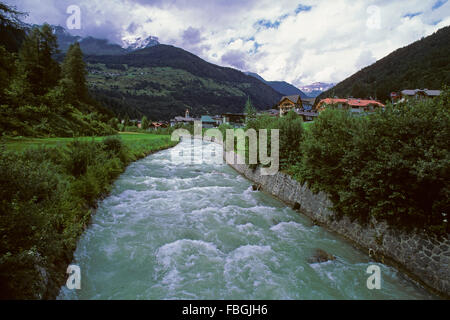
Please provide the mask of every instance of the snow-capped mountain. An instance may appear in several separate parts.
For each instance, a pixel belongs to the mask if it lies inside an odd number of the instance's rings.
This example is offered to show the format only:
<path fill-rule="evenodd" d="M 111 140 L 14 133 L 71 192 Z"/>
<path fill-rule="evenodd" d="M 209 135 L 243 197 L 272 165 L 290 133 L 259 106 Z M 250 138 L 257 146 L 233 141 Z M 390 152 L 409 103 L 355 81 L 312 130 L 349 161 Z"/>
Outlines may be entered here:
<path fill-rule="evenodd" d="M 128 50 L 128 51 L 132 51 L 146 48 L 158 45 L 160 44 L 157 37 L 153 36 L 150 36 L 146 38 L 142 37 L 126 37 L 122 39 L 122 47 Z"/>
<path fill-rule="evenodd" d="M 160 44 L 157 37 L 151 36 L 146 38 L 140 37 L 127 36 L 122 39 L 121 45 L 113 43 L 106 39 L 100 39 L 89 36 L 87 37 L 82 37 L 73 35 L 63 27 L 52 25 L 53 32 L 57 38 L 58 45 L 62 53 L 66 52 L 72 43 L 79 42 L 82 50 L 85 55 L 119 55 L 126 54 L 132 51 L 152 47 Z"/>
<path fill-rule="evenodd" d="M 336 85 L 335 83 L 327 83 L 317 82 L 310 85 L 307 85 L 299 88 L 301 90 L 311 97 L 317 97 L 321 93 L 330 89 Z"/>

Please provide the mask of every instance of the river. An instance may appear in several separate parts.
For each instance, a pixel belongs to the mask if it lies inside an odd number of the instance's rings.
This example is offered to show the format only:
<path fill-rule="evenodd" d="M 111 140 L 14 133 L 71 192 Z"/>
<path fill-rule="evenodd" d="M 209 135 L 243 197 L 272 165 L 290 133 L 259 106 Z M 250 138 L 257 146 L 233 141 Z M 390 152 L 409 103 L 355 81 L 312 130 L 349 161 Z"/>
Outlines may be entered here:
<path fill-rule="evenodd" d="M 171 150 L 165 150 L 131 164 L 115 183 L 111 195 L 101 201 L 90 225 L 79 240 L 73 262 L 81 269 L 81 290 L 70 290 L 62 286 L 58 299 L 430 299 L 436 298 L 391 267 L 370 261 L 368 257 L 348 242 L 318 226 L 313 225 L 310 220 L 265 193 L 252 191 L 251 183 L 225 164 L 176 164 L 171 161 Z M 374 264 L 381 268 L 381 289 L 367 289 L 367 267 Z M 336 260 L 322 263 L 308 263 L 316 247 L 336 256 Z M 188 140 L 176 146 L 175 151 L 191 152 L 193 147 Z M 219 149 L 217 145 L 204 142 L 203 147 Z"/>

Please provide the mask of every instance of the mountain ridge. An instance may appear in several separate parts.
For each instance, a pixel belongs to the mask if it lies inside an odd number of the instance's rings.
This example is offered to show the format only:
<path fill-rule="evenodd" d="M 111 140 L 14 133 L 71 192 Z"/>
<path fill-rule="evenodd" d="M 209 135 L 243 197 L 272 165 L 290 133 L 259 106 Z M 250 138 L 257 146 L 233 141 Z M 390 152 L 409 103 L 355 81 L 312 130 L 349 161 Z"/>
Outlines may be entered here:
<path fill-rule="evenodd" d="M 296 87 L 291 84 L 290 84 L 285 81 L 267 81 L 259 75 L 255 73 L 251 72 L 244 72 L 246 75 L 251 76 L 267 84 L 271 87 L 276 91 L 280 93 L 284 96 L 296 95 L 300 95 L 302 99 L 303 98 L 309 98 L 309 96 L 303 92 L 303 91 Z"/>
<path fill-rule="evenodd" d="M 191 114 L 196 115 L 208 114 L 213 115 L 228 112 L 242 112 L 248 97 L 257 109 L 271 108 L 279 101 L 282 95 L 266 84 L 233 68 L 223 67 L 210 63 L 191 53 L 175 46 L 159 44 L 148 48 L 138 50 L 122 55 L 86 55 L 85 59 L 91 71 L 88 78 L 94 95 L 105 104 L 117 113 L 131 113 L 137 116 L 144 114 L 151 119 L 166 120 L 177 115 L 183 114 L 187 108 L 191 110 Z"/>
<path fill-rule="evenodd" d="M 52 25 L 53 31 L 57 39 L 61 52 L 65 53 L 68 49 L 70 45 L 76 42 L 80 43 L 80 46 L 84 54 L 89 55 L 119 55 L 126 54 L 133 51 L 143 49 L 160 44 L 157 37 L 151 36 L 146 38 L 138 37 L 132 37 L 124 38 L 122 42 L 122 46 L 116 43 L 112 43 L 106 39 L 101 39 L 90 36 L 83 37 L 70 34 L 64 27 Z"/>
<path fill-rule="evenodd" d="M 390 100 L 390 92 L 396 92 L 406 89 L 426 88 L 431 89 L 442 89 L 444 85 L 450 85 L 450 25 L 440 29 L 431 35 L 408 45 L 398 49 L 369 66 L 362 69 L 339 83 L 334 87 L 319 95 L 316 100 L 317 101 L 323 98 L 337 96 L 343 98 L 351 96 L 358 98 L 374 98 L 383 101 Z"/>

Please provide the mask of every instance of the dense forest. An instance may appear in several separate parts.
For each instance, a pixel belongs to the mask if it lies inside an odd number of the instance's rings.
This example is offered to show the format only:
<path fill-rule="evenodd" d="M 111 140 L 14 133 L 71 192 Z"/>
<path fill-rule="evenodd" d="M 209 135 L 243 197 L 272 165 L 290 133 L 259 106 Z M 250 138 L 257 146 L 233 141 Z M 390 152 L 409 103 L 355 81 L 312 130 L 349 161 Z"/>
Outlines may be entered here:
<path fill-rule="evenodd" d="M 114 133 L 114 129 L 106 123 L 115 116 L 112 112 L 103 107 L 89 95 L 86 83 L 86 66 L 83 60 L 83 54 L 78 44 L 71 45 L 64 59 L 61 64 L 54 60 L 53 56 L 58 52 L 58 44 L 52 29 L 48 24 L 30 29 L 25 29 L 20 19 L 23 14 L 7 6 L 0 3 L 0 19 L 2 36 L 0 42 L 0 129 L 2 135 L 17 136 L 63 136 L 104 135 Z"/>
<path fill-rule="evenodd" d="M 317 102 L 324 98 L 337 96 L 343 98 L 351 96 L 358 98 L 367 98 L 372 97 L 384 102 L 390 98 L 390 93 L 400 91 L 404 89 L 415 89 L 419 88 L 436 89 L 440 89 L 445 85 L 450 85 L 450 27 L 445 27 L 435 33 L 412 44 L 397 50 L 372 65 L 365 68 L 348 78 L 338 84 L 333 88 L 319 95 L 316 101 Z"/>

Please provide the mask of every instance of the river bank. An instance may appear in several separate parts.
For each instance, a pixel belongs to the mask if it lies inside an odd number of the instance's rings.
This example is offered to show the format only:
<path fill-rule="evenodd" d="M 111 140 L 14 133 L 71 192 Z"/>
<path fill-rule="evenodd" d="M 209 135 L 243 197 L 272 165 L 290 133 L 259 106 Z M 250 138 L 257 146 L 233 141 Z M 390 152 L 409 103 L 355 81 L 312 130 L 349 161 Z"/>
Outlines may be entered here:
<path fill-rule="evenodd" d="M 66 268 L 71 261 L 79 237 L 89 225 L 91 217 L 100 201 L 108 196 L 118 176 L 123 173 L 129 164 L 150 154 L 176 145 L 168 136 L 148 134 L 123 134 L 119 136 L 72 139 L 63 138 L 47 139 L 16 139 L 6 142 L 6 148 L 2 145 L 0 156 L 0 170 L 2 174 L 2 206 L 1 211 L 6 213 L 2 218 L 0 227 L 3 233 L 0 260 L 0 299 L 55 299 L 60 287 L 67 279 Z"/>
<path fill-rule="evenodd" d="M 198 146 L 182 140 L 175 148 L 157 153 L 131 164 L 115 183 L 110 195 L 101 202 L 89 226 L 80 238 L 72 263 L 79 266 L 81 271 L 81 290 L 71 290 L 62 286 L 58 299 L 154 299 L 158 300 L 175 299 L 205 300 L 218 299 L 264 300 L 291 299 L 436 299 L 392 267 L 372 261 L 348 242 L 312 222 L 274 197 L 252 190 L 252 183 L 223 162 L 208 161 L 208 155 L 222 160 L 221 148 L 211 143 L 203 142 L 203 161 L 174 162 L 172 156 L 185 156 L 200 155 Z M 381 269 L 383 290 L 368 290 L 366 269 L 374 263 Z M 312 259 L 318 249 L 324 249 L 334 256 L 334 260 L 318 262 Z"/>
<path fill-rule="evenodd" d="M 450 271 L 448 267 L 450 260 L 450 237 L 440 239 L 421 232 L 409 233 L 391 228 L 385 223 L 372 220 L 369 225 L 364 226 L 345 217 L 339 220 L 335 219 L 335 215 L 329 208 L 333 205 L 327 196 L 322 192 L 314 194 L 306 185 L 302 185 L 288 175 L 280 172 L 272 176 L 261 176 L 260 168 L 252 169 L 247 165 L 237 164 L 238 155 L 233 152 L 224 152 L 224 159 L 234 159 L 234 163 L 229 165 L 243 176 L 257 184 L 261 190 L 270 194 L 309 217 L 315 222 L 344 237 L 365 251 L 370 256 L 378 261 L 390 264 L 401 270 L 433 292 L 447 299 L 450 298 Z M 205 136 L 203 140 L 212 141 L 210 137 Z"/>

